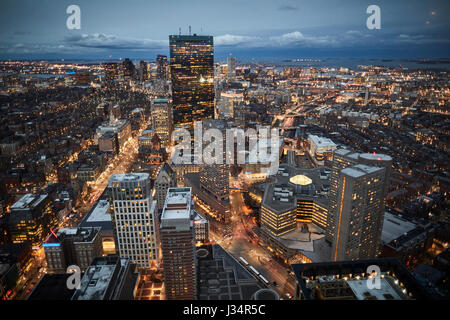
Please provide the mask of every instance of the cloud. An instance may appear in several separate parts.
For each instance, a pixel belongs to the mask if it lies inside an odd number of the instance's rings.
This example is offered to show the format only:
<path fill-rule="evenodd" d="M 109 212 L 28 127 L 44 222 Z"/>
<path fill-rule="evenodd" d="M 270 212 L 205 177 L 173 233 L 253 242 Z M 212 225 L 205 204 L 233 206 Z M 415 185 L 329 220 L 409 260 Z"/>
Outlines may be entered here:
<path fill-rule="evenodd" d="M 253 44 L 259 40 L 261 39 L 257 37 L 255 37 L 238 35 L 224 34 L 226 35 L 222 35 L 214 37 L 214 44 L 218 46 L 230 46 L 242 44 L 250 45 Z"/>
<path fill-rule="evenodd" d="M 297 11 L 298 9 L 298 7 L 290 5 L 282 5 L 278 7 L 278 10 L 283 11 Z"/>
<path fill-rule="evenodd" d="M 140 50 L 144 49 L 148 50 L 157 49 L 168 48 L 168 40 L 161 40 L 139 39 L 128 38 L 120 37 L 112 35 L 108 35 L 101 33 L 95 33 L 93 34 L 84 34 L 67 37 L 65 40 L 66 43 L 75 46 L 87 48 L 110 49 L 121 49 Z"/>
<path fill-rule="evenodd" d="M 400 34 L 396 39 L 397 42 L 405 44 L 423 45 L 428 44 L 441 44 L 450 43 L 450 39 L 446 38 L 435 38 L 427 37 L 423 35 L 416 35 Z"/>
<path fill-rule="evenodd" d="M 282 34 L 284 35 L 270 37 L 269 39 L 272 45 L 283 46 L 294 46 L 299 45 L 311 47 L 312 46 L 334 46 L 338 44 L 336 38 L 332 36 L 307 36 L 303 35 L 300 31 L 293 31 L 293 32 Z"/>

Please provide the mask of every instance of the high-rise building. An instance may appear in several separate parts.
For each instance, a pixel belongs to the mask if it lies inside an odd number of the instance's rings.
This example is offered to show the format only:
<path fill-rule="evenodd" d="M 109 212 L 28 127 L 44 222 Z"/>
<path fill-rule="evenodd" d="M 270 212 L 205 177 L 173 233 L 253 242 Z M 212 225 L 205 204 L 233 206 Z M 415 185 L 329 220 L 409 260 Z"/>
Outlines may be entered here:
<path fill-rule="evenodd" d="M 385 182 L 385 168 L 369 166 L 358 164 L 353 166 L 342 169 L 339 173 L 339 177 L 337 187 L 337 211 L 335 217 L 336 224 L 332 248 L 332 261 L 338 261 L 376 258 L 380 252 L 381 234 L 384 217 L 384 203 L 383 186 Z"/>
<path fill-rule="evenodd" d="M 223 154 L 221 155 L 222 159 L 222 163 L 208 165 L 204 165 L 204 169 L 200 171 L 200 178 L 201 188 L 202 188 L 211 194 L 220 201 L 229 201 L 229 166 L 226 162 L 226 152 L 225 154 L 226 147 L 224 143 L 223 148 Z M 222 120 L 214 119 L 210 119 L 202 122 L 203 130 L 213 129 L 217 129 L 221 131 L 225 138 L 226 132 L 226 122 Z"/>
<path fill-rule="evenodd" d="M 116 243 L 116 249 L 121 257 L 129 258 L 140 267 L 151 267 L 158 263 L 159 254 L 157 245 L 156 218 L 155 210 L 157 201 L 153 201 L 150 192 L 150 187 L 149 174 L 145 173 L 126 173 L 124 174 L 115 174 L 111 176 L 109 183 L 114 213 Z"/>
<path fill-rule="evenodd" d="M 112 81 L 118 79 L 119 73 L 119 68 L 118 63 L 114 62 L 109 62 L 111 63 L 104 63 L 103 68 L 104 66 L 105 81 L 110 82 L 108 81 Z"/>
<path fill-rule="evenodd" d="M 193 205 L 191 192 L 191 188 L 169 188 L 161 218 L 160 232 L 161 236 L 162 258 L 166 299 L 171 300 L 193 300 L 196 296 L 196 270 L 195 247 L 195 232 L 192 219 Z"/>
<path fill-rule="evenodd" d="M 154 182 L 154 186 L 156 191 L 157 209 L 162 210 L 164 206 L 165 201 L 168 189 L 172 188 L 177 186 L 176 174 L 169 164 L 165 163 L 161 167 Z"/>
<path fill-rule="evenodd" d="M 214 61 L 213 36 L 199 36 L 195 34 L 193 35 L 169 35 L 170 51 L 170 69 L 172 85 L 173 108 L 174 124 L 185 124 L 193 127 L 194 121 L 209 119 L 214 117 Z"/>
<path fill-rule="evenodd" d="M 48 237 L 42 245 L 45 252 L 48 271 L 56 273 L 65 273 L 67 268 L 72 265 L 77 265 L 83 272 L 90 265 L 93 259 L 102 255 L 102 243 L 100 233 L 100 227 L 95 228 L 64 228 L 53 231 Z"/>
<path fill-rule="evenodd" d="M 121 75 L 123 79 L 128 80 L 132 80 L 135 74 L 135 67 L 132 61 L 128 58 L 126 58 L 123 62 L 121 68 Z"/>
<path fill-rule="evenodd" d="M 329 213 L 327 217 L 326 240 L 331 243 L 335 235 L 335 229 L 337 225 L 337 220 L 336 220 L 338 208 L 338 201 L 339 199 L 337 194 L 338 190 L 339 176 L 341 170 L 348 167 L 361 163 L 369 166 L 384 167 L 385 171 L 383 190 L 383 202 L 388 190 L 390 176 L 392 169 L 392 158 L 387 155 L 381 154 L 355 153 L 345 149 L 338 149 L 333 152 L 333 158 L 331 171 L 330 188 L 330 196 Z"/>
<path fill-rule="evenodd" d="M 168 65 L 167 56 L 158 54 L 156 60 L 156 75 L 157 79 L 166 80 L 168 79 Z"/>
<path fill-rule="evenodd" d="M 154 99 L 152 102 L 151 108 L 152 126 L 161 141 L 161 147 L 167 148 L 170 144 L 172 132 L 173 125 L 172 120 L 172 106 L 168 99 Z"/>
<path fill-rule="evenodd" d="M 50 197 L 46 194 L 26 194 L 19 200 L 10 207 L 11 212 L 8 218 L 8 230 L 12 243 L 21 243 L 28 242 L 35 246 L 39 247 L 45 239 L 46 236 L 50 233 L 50 229 L 55 227 L 57 224 L 57 219 L 55 214 L 52 209 Z"/>
<path fill-rule="evenodd" d="M 148 72 L 147 64 L 148 63 L 142 60 L 140 62 L 140 80 L 143 81 L 149 80 L 150 76 Z"/>
<path fill-rule="evenodd" d="M 227 64 L 228 68 L 227 77 L 228 81 L 234 81 L 236 76 L 236 58 L 231 56 L 227 58 Z"/>

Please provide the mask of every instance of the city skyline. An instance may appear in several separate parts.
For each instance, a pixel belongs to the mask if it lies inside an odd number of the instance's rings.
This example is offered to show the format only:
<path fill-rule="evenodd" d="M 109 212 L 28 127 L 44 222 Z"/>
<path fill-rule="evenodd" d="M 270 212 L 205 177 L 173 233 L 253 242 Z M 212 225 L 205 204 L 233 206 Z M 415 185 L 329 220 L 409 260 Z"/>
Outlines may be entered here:
<path fill-rule="evenodd" d="M 21 0 L 3 2 L 0 23 L 2 38 L 0 45 L 0 59 L 57 59 L 66 58 L 116 59 L 128 57 L 135 59 L 148 59 L 160 54 L 168 54 L 168 35 L 173 34 L 189 34 L 189 28 L 196 34 L 214 36 L 215 55 L 222 60 L 231 53 L 242 58 L 272 58 L 353 57 L 388 58 L 445 58 L 450 51 L 450 27 L 446 18 L 450 12 L 450 5 L 444 1 L 376 1 L 381 11 L 381 30 L 369 30 L 366 26 L 366 20 L 370 15 L 365 12 L 371 1 L 346 1 L 334 4 L 326 3 L 322 0 L 307 4 L 301 1 L 229 1 L 225 3 L 216 3 L 200 0 L 193 4 L 181 1 L 162 3 L 151 1 L 135 1 L 128 3 L 110 1 L 105 11 L 105 4 L 81 1 L 77 3 L 81 11 L 80 29 L 69 30 L 66 26 L 68 1 L 47 1 L 42 3 Z"/>

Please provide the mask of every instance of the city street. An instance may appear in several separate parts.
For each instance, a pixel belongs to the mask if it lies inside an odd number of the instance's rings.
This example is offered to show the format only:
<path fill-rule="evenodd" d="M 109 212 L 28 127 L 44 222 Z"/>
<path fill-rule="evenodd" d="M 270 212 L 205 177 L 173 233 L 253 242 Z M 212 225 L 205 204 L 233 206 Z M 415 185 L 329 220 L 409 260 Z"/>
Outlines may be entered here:
<path fill-rule="evenodd" d="M 286 294 L 294 295 L 295 286 L 295 279 L 290 273 L 290 269 L 273 259 L 269 252 L 261 246 L 258 236 L 254 232 L 257 228 L 249 216 L 244 211 L 245 204 L 241 192 L 231 191 L 230 196 L 232 215 L 232 221 L 229 227 L 217 226 L 219 223 L 211 221 L 214 226 L 211 230 L 212 239 L 223 247 L 237 259 L 242 256 L 271 283 L 269 287 L 274 289 L 282 295 L 283 299 L 287 299 Z M 277 286 L 272 285 L 275 280 Z M 220 234 L 217 230 L 221 230 Z"/>

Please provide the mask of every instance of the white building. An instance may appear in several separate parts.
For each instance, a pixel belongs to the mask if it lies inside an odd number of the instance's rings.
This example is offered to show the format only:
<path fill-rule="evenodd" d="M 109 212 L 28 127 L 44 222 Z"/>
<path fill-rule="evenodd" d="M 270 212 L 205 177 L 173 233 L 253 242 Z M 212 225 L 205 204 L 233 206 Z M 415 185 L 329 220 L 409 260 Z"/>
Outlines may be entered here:
<path fill-rule="evenodd" d="M 309 145 L 308 151 L 310 155 L 314 162 L 318 165 L 323 165 L 325 159 L 332 161 L 333 151 L 337 149 L 337 145 L 329 138 L 319 137 L 315 135 L 308 135 L 308 139 Z"/>
<path fill-rule="evenodd" d="M 156 201 L 152 200 L 150 187 L 149 174 L 145 173 L 126 173 L 112 175 L 109 182 L 113 204 L 116 237 L 117 241 L 117 250 L 121 258 L 129 258 L 140 267 L 150 267 L 159 264 L 158 234 L 156 228 L 157 224 L 156 219 Z"/>

